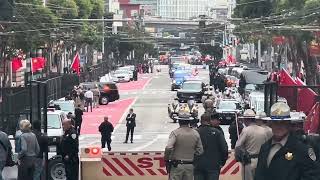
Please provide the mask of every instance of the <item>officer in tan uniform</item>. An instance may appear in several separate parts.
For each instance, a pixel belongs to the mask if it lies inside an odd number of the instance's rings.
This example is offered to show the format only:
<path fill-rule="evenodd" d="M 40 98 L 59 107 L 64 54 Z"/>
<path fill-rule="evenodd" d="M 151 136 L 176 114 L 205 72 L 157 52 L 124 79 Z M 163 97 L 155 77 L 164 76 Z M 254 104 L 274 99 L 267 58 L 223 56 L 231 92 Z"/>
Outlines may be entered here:
<path fill-rule="evenodd" d="M 272 136 L 273 135 L 272 130 L 268 125 L 267 127 L 266 121 L 265 121 L 262 119 L 267 117 L 267 116 L 265 112 L 262 111 L 258 112 L 255 118 L 256 118 L 256 124 L 264 128 L 266 133 L 268 137 L 269 140 Z"/>
<path fill-rule="evenodd" d="M 262 144 L 264 144 L 268 139 L 268 137 L 264 128 L 260 126 L 257 125 L 255 121 L 255 114 L 253 110 L 249 109 L 248 109 L 244 112 L 243 117 L 238 118 L 242 118 L 246 126 L 242 131 L 236 143 L 235 148 L 235 155 L 237 160 L 240 161 L 243 167 L 242 170 L 242 179 L 245 180 L 253 180 L 258 159 L 258 155 Z"/>
<path fill-rule="evenodd" d="M 183 113 L 185 112 L 181 111 L 178 118 L 180 127 L 177 129 L 171 132 L 168 143 L 165 149 L 165 156 L 164 158 L 166 162 L 167 170 L 169 174 L 169 180 L 193 180 L 193 171 L 194 169 L 193 165 L 194 157 L 203 154 L 203 148 L 200 136 L 198 132 L 190 127 L 189 124 L 193 120 L 190 116 L 188 112 Z"/>

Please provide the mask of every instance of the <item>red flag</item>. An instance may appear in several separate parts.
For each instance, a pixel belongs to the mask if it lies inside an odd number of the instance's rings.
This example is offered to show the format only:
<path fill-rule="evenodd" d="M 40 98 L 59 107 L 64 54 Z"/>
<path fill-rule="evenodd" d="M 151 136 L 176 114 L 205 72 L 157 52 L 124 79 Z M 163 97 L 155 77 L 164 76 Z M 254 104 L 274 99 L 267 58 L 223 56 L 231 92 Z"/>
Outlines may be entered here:
<path fill-rule="evenodd" d="M 76 54 L 71 65 L 71 69 L 75 71 L 75 73 L 76 71 L 79 76 L 80 74 L 80 60 L 79 55 L 77 52 Z"/>
<path fill-rule="evenodd" d="M 46 61 L 44 57 L 35 57 L 37 58 L 32 58 L 31 67 L 32 65 L 32 72 L 36 72 L 36 71 L 44 68 L 45 66 Z"/>
<path fill-rule="evenodd" d="M 22 59 L 17 57 L 15 57 L 14 59 L 13 57 L 11 64 L 12 62 L 12 72 L 16 72 L 22 67 L 23 67 L 22 63 Z"/>
<path fill-rule="evenodd" d="M 320 103 L 316 103 L 312 108 L 310 112 L 306 118 L 304 126 L 304 129 L 306 133 L 319 134 L 319 124 L 320 118 L 319 120 L 320 107 Z"/>

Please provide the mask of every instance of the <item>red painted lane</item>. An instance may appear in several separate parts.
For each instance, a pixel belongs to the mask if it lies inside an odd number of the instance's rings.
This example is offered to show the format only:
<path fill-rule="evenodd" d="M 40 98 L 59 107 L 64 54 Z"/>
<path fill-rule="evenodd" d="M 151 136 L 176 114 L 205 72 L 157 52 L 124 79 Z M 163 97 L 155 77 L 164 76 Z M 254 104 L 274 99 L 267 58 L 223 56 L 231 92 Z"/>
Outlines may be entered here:
<path fill-rule="evenodd" d="M 109 116 L 109 120 L 114 126 L 115 127 L 121 119 L 122 115 L 125 113 L 127 108 L 134 102 L 134 98 L 129 98 L 131 99 L 125 99 L 110 103 L 107 105 L 101 105 L 97 108 L 93 109 L 93 112 L 85 112 L 83 118 L 82 126 L 81 130 L 81 134 L 100 134 L 98 130 L 98 128 L 102 121 L 104 116 Z"/>
<path fill-rule="evenodd" d="M 124 91 L 137 90 L 141 90 L 147 85 L 151 78 L 151 76 L 149 75 L 142 75 L 140 76 L 138 81 L 132 81 L 125 83 L 117 83 L 117 88 L 118 86 L 119 91 Z"/>

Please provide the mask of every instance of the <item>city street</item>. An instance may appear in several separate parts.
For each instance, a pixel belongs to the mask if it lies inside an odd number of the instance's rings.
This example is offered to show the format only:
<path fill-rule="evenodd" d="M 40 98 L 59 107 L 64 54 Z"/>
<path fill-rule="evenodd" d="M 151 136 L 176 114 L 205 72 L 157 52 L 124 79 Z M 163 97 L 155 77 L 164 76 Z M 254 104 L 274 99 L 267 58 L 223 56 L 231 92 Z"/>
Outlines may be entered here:
<path fill-rule="evenodd" d="M 95 112 L 85 113 L 82 129 L 82 134 L 80 137 L 80 147 L 95 146 L 100 146 L 100 135 L 98 131 L 99 124 L 103 121 L 103 117 L 107 115 L 115 128 L 112 138 L 112 151 L 158 151 L 163 150 L 167 142 L 169 133 L 173 130 L 178 127 L 178 124 L 173 123 L 171 119 L 168 117 L 167 108 L 168 103 L 172 102 L 176 95 L 176 91 L 170 91 L 170 85 L 171 81 L 168 74 L 168 70 L 167 66 L 162 66 L 162 70 L 160 73 L 156 73 L 144 75 L 140 75 L 140 78 L 138 82 L 123 83 L 118 85 L 120 92 L 120 100 L 105 106 L 101 106 L 93 111 Z M 134 143 L 124 144 L 126 129 L 125 117 L 129 108 L 133 108 L 137 116 L 136 120 L 137 124 L 134 135 Z M 200 72 L 198 76 L 205 82 L 208 83 L 208 71 L 198 68 Z M 229 138 L 227 131 L 227 127 L 223 127 L 228 142 Z M 203 108 L 200 108 L 200 115 L 203 111 Z"/>

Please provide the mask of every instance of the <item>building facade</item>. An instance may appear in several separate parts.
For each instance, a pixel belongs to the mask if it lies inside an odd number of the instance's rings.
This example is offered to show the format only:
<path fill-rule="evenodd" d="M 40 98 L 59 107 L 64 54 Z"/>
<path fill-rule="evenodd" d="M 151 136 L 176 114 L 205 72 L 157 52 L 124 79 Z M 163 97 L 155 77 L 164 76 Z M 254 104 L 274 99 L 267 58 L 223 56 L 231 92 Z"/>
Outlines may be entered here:
<path fill-rule="evenodd" d="M 185 19 L 196 18 L 200 16 L 201 15 L 209 15 L 210 5 L 211 7 L 212 2 L 209 0 L 157 0 L 157 15 L 162 17 L 163 18 L 170 18 Z"/>
<path fill-rule="evenodd" d="M 133 4 L 140 4 L 140 8 L 144 10 L 144 15 L 149 16 L 155 16 L 157 11 L 157 0 L 131 0 L 130 2 Z"/>

